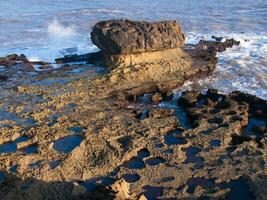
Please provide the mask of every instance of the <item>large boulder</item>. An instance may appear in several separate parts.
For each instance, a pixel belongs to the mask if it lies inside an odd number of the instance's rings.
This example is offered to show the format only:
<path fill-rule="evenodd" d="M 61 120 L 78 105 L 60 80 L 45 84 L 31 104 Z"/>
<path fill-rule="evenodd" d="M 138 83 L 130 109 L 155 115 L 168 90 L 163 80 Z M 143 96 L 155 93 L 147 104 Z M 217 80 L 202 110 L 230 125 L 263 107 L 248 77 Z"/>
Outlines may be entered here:
<path fill-rule="evenodd" d="M 147 22 L 143 21 L 117 20 L 112 20 L 108 21 L 102 21 L 94 25 L 93 29 L 92 27 L 91 38 L 92 42 L 106 54 L 116 54 L 133 53 L 149 51 L 153 51 L 167 49 L 171 49 L 181 47 L 184 43 L 185 38 L 180 26 L 176 21 Z"/>

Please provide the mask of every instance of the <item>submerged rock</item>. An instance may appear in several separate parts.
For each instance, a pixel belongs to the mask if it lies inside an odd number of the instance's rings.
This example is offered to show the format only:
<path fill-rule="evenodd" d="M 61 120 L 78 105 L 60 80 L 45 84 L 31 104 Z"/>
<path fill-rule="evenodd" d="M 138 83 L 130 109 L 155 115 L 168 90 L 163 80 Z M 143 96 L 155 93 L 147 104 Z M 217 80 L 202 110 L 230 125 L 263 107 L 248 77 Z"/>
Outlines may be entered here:
<path fill-rule="evenodd" d="M 176 21 L 147 22 L 145 21 L 118 20 L 110 20 L 108 21 L 102 21 L 95 24 L 92 30 L 91 36 L 92 42 L 106 54 L 117 54 L 132 53 L 150 51 L 160 50 L 181 47 L 184 43 L 185 38 L 180 26 Z"/>

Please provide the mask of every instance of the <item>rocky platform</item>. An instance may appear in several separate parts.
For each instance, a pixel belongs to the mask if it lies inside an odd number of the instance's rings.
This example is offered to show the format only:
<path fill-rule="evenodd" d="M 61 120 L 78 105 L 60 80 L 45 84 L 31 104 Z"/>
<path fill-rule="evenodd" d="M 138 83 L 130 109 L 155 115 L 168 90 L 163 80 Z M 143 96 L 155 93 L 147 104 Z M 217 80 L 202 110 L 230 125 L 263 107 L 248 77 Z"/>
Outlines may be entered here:
<path fill-rule="evenodd" d="M 223 46 L 227 43 L 217 42 L 210 47 L 209 43 L 161 50 L 162 58 L 157 51 L 139 53 L 132 58 L 132 64 L 128 64 L 128 55 L 119 55 L 121 62 L 103 75 L 92 78 L 89 71 L 69 76 L 62 72 L 58 73 L 48 72 L 32 77 L 33 84 L 19 82 L 10 86 L 10 78 L 1 83 L 0 112 L 0 199 L 158 199 L 266 199 L 266 139 L 267 125 L 266 110 L 267 102 L 252 95 L 236 92 L 226 95 L 211 89 L 204 94 L 196 91 L 188 91 L 181 93 L 173 93 L 172 89 L 178 88 L 188 79 L 199 78 L 207 75 L 215 69 L 218 45 Z M 93 57 L 89 54 L 73 59 L 87 59 Z M 54 84 L 35 84 L 41 82 L 57 80 Z M 59 77 L 64 79 L 64 83 L 57 81 Z M 71 60 L 72 58 L 61 58 L 62 63 L 65 59 Z"/>

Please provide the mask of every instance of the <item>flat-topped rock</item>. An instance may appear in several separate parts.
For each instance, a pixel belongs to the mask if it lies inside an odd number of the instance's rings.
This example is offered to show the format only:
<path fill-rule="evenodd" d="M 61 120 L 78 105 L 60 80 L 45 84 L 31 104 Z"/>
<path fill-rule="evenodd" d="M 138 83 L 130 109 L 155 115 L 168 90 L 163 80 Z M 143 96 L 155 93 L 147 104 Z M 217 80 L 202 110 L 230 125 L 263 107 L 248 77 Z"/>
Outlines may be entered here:
<path fill-rule="evenodd" d="M 106 54 L 116 54 L 133 53 L 149 51 L 153 51 L 181 47 L 184 43 L 185 38 L 180 25 L 175 21 L 148 22 L 144 21 L 117 20 L 111 20 L 109 21 L 103 21 L 99 22 L 92 27 L 91 38 L 92 42 Z"/>

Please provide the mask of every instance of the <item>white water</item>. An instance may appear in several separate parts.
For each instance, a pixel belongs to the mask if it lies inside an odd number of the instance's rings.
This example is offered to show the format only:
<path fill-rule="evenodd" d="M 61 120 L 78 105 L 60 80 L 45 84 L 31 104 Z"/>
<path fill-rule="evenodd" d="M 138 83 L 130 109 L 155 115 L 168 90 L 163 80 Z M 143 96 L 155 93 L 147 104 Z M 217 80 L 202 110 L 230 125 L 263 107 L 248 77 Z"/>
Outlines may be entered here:
<path fill-rule="evenodd" d="M 230 0 L 221 1 L 205 0 L 201 1 L 197 0 L 188 1 L 178 0 L 167 0 L 149 1 L 137 0 L 133 1 L 119 0 L 114 1 L 106 0 L 97 1 L 95 0 L 37 0 L 10 0 L 8 1 L 0 1 L 0 56 L 12 53 L 23 53 L 32 60 L 39 60 L 52 61 L 57 57 L 70 53 L 84 53 L 98 50 L 90 41 L 90 36 L 91 26 L 99 20 L 118 18 L 124 18 L 150 20 L 154 21 L 166 19 L 173 19 L 177 20 L 181 23 L 187 38 L 187 43 L 195 43 L 200 39 L 205 38 L 209 40 L 211 35 L 234 37 L 236 39 L 242 41 L 240 47 L 236 47 L 218 55 L 219 57 L 219 62 L 216 70 L 212 76 L 206 79 L 192 83 L 188 82 L 184 88 L 195 88 L 204 89 L 208 87 L 213 87 L 218 89 L 222 92 L 228 92 L 234 90 L 240 90 L 254 94 L 267 100 L 267 1 L 261 0 L 238 0 L 234 1 Z"/>
<path fill-rule="evenodd" d="M 228 34 L 224 33 L 218 34 L 216 34 L 222 36 L 226 35 L 234 38 L 240 41 L 240 46 L 235 47 L 226 51 L 222 53 L 218 53 L 218 63 L 216 69 L 212 75 L 202 80 L 197 81 L 193 82 L 189 81 L 185 84 L 184 89 L 196 89 L 205 90 L 210 87 L 217 88 L 220 92 L 227 93 L 232 91 L 239 90 L 253 94 L 254 94 L 267 100 L 267 35 L 257 34 Z M 193 34 L 189 35 L 188 42 L 191 43 L 195 43 L 203 37 Z M 206 40 L 207 39 L 211 38 L 211 35 L 205 35 Z"/>

